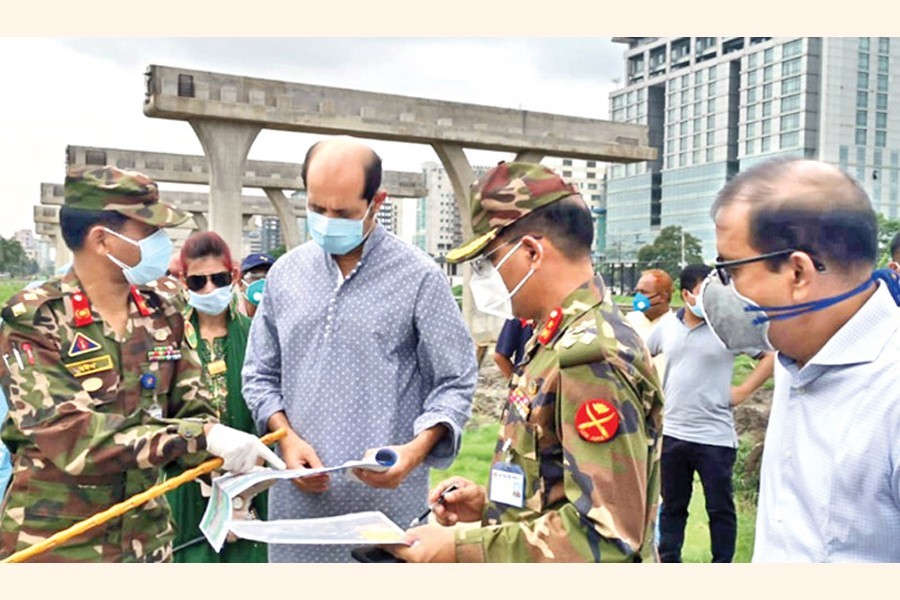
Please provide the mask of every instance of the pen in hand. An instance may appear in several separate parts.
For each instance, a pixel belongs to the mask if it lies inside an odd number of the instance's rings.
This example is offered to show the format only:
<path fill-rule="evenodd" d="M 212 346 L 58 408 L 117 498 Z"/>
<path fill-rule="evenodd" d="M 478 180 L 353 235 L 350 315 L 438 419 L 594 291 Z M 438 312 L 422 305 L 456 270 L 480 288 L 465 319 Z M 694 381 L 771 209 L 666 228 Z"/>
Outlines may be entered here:
<path fill-rule="evenodd" d="M 410 528 L 418 525 L 424 521 L 432 511 L 437 504 L 444 504 L 446 494 L 459 488 L 457 484 L 452 484 L 441 492 L 436 503 L 430 505 L 424 513 L 412 521 L 408 527 Z"/>

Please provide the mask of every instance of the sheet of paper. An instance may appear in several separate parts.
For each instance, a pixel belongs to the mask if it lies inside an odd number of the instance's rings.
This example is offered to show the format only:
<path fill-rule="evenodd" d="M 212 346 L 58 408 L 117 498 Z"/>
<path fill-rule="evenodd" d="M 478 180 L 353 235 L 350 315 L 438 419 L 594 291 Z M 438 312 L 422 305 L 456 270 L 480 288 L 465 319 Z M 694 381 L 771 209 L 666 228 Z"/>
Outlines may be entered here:
<path fill-rule="evenodd" d="M 232 520 L 233 499 L 239 495 L 243 496 L 247 502 L 254 495 L 272 486 L 279 480 L 302 478 L 324 473 L 345 471 L 349 477 L 353 473 L 349 470 L 356 468 L 381 472 L 387 470 L 396 463 L 398 456 L 392 449 L 381 448 L 367 458 L 347 461 L 337 466 L 309 469 L 277 470 L 259 466 L 252 472 L 240 475 L 226 474 L 213 480 L 212 492 L 200 524 L 200 529 L 217 552 L 220 551 L 233 524 L 246 522 Z"/>
<path fill-rule="evenodd" d="M 379 511 L 369 511 L 332 517 L 309 519 L 268 521 L 250 520 L 234 521 L 230 523 L 231 531 L 241 538 L 269 543 L 296 544 L 405 544 L 403 530 Z"/>

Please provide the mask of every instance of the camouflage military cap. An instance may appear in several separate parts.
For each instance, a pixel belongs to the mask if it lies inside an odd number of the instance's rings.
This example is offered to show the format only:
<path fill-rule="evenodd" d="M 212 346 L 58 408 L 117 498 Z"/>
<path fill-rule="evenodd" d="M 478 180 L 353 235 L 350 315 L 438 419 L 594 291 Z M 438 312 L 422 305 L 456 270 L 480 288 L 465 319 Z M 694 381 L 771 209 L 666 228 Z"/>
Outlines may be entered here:
<path fill-rule="evenodd" d="M 479 256 L 488 244 L 507 226 L 537 209 L 569 196 L 579 196 L 579 191 L 574 184 L 564 182 L 562 178 L 550 169 L 540 164 L 517 162 L 502 162 L 485 174 L 471 186 L 471 218 L 474 237 L 446 254 L 446 261 L 453 263 L 468 260 Z"/>
<path fill-rule="evenodd" d="M 169 204 L 159 201 L 159 193 L 157 185 L 147 176 L 139 172 L 124 170 L 111 166 L 72 167 L 67 173 L 64 186 L 64 205 L 70 209 L 98 211 L 103 210 L 117 212 L 129 218 L 158 227 L 172 227 L 182 224 L 190 218 L 188 214 Z"/>

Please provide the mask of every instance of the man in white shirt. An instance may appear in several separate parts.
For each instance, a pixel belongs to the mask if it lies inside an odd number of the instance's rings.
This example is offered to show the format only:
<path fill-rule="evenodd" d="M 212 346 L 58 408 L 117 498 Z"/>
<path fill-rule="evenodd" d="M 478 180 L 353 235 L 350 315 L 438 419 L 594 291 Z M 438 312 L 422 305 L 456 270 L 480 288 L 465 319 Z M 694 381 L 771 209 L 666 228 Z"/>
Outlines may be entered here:
<path fill-rule="evenodd" d="M 719 295 L 704 291 L 702 299 L 709 323 L 723 341 L 753 338 L 776 349 L 775 390 L 763 459 L 754 556 L 754 562 L 900 562 L 900 334 L 899 287 L 888 271 L 873 271 L 877 253 L 877 221 L 866 193 L 853 179 L 831 165 L 813 160 L 783 159 L 764 162 L 738 175 L 723 188 L 712 207 L 719 257 L 715 266 L 722 285 Z"/>
<path fill-rule="evenodd" d="M 633 303 L 634 310 L 625 315 L 625 320 L 631 324 L 645 342 L 660 323 L 667 317 L 672 315 L 670 304 L 673 293 L 673 284 L 671 276 L 665 271 L 658 269 L 651 269 L 642 272 L 639 280 L 635 287 L 635 295 Z M 664 354 L 660 353 L 652 358 L 661 382 L 664 378 L 666 361 Z"/>

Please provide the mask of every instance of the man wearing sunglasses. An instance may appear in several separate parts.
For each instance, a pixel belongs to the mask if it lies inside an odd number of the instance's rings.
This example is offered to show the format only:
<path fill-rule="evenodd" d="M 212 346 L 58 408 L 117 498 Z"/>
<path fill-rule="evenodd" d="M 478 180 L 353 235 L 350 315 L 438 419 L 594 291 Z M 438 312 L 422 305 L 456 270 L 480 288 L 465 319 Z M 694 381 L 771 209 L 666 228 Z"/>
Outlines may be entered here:
<path fill-rule="evenodd" d="M 576 188 L 542 165 L 511 161 L 497 166 L 472 185 L 472 221 L 475 238 L 446 255 L 449 261 L 471 260 L 473 297 L 479 310 L 510 311 L 517 317 L 536 321 L 536 332 L 510 384 L 510 392 L 487 489 L 457 476 L 438 484 L 431 494 L 436 519 L 445 526 L 467 521 L 481 524 L 473 528 L 455 528 L 430 525 L 410 529 L 407 538 L 419 541 L 410 547 L 387 547 L 389 551 L 409 561 L 460 562 L 636 562 L 657 560 L 653 531 L 659 492 L 662 393 L 645 345 L 611 301 L 601 278 L 594 275 L 591 257 L 593 225 L 589 209 Z M 436 502 L 442 493 L 452 484 L 459 487 Z"/>
<path fill-rule="evenodd" d="M 447 468 L 458 453 L 461 431 L 469 415 L 477 378 L 474 346 L 445 277 L 431 257 L 388 233 L 375 218 L 386 197 L 381 185 L 381 160 L 371 149 L 353 139 L 338 137 L 322 141 L 309 148 L 302 170 L 308 201 L 307 219 L 312 239 L 280 258 L 267 274 L 265 292 L 252 324 L 244 370 L 244 395 L 260 430 L 288 427 L 289 434 L 278 446 L 290 468 L 331 466 L 362 457 L 379 446 L 393 447 L 399 458 L 395 465 L 383 473 L 356 471 L 360 482 L 326 475 L 275 484 L 270 494 L 270 519 L 314 518 L 379 509 L 395 522 L 406 525 L 425 510 L 428 491 L 428 467 Z M 314 546 L 270 544 L 271 562 L 350 562 L 349 545 Z"/>
<path fill-rule="evenodd" d="M 194 465 L 214 454 L 225 458 L 225 470 L 247 471 L 261 458 L 281 463 L 257 438 L 215 423 L 209 394 L 201 385 L 198 355 L 184 344 L 184 321 L 178 309 L 147 285 L 164 275 L 173 246 L 163 229 L 183 223 L 189 215 L 159 201 L 157 185 L 143 174 L 110 167 L 72 169 L 66 176 L 60 222 L 64 240 L 73 253 L 72 267 L 61 277 L 15 295 L 2 310 L 0 381 L 11 411 L 1 436 L 13 454 L 13 475 L 0 518 L 0 558 L 19 551 L 158 483 L 164 466 L 177 460 Z M 173 531 L 168 503 L 158 497 L 39 556 L 37 560 L 54 562 L 171 561 Z"/>
<path fill-rule="evenodd" d="M 877 222 L 869 197 L 853 179 L 830 164 L 811 160 L 791 159 L 764 162 L 736 176 L 719 193 L 711 211 L 716 226 L 717 276 L 706 281 L 701 299 L 710 325 L 729 346 L 752 341 L 776 349 L 775 388 L 762 463 L 761 482 L 753 561 L 761 562 L 900 562 L 900 313 L 897 309 L 898 285 L 888 271 L 873 271 L 877 254 Z"/>

